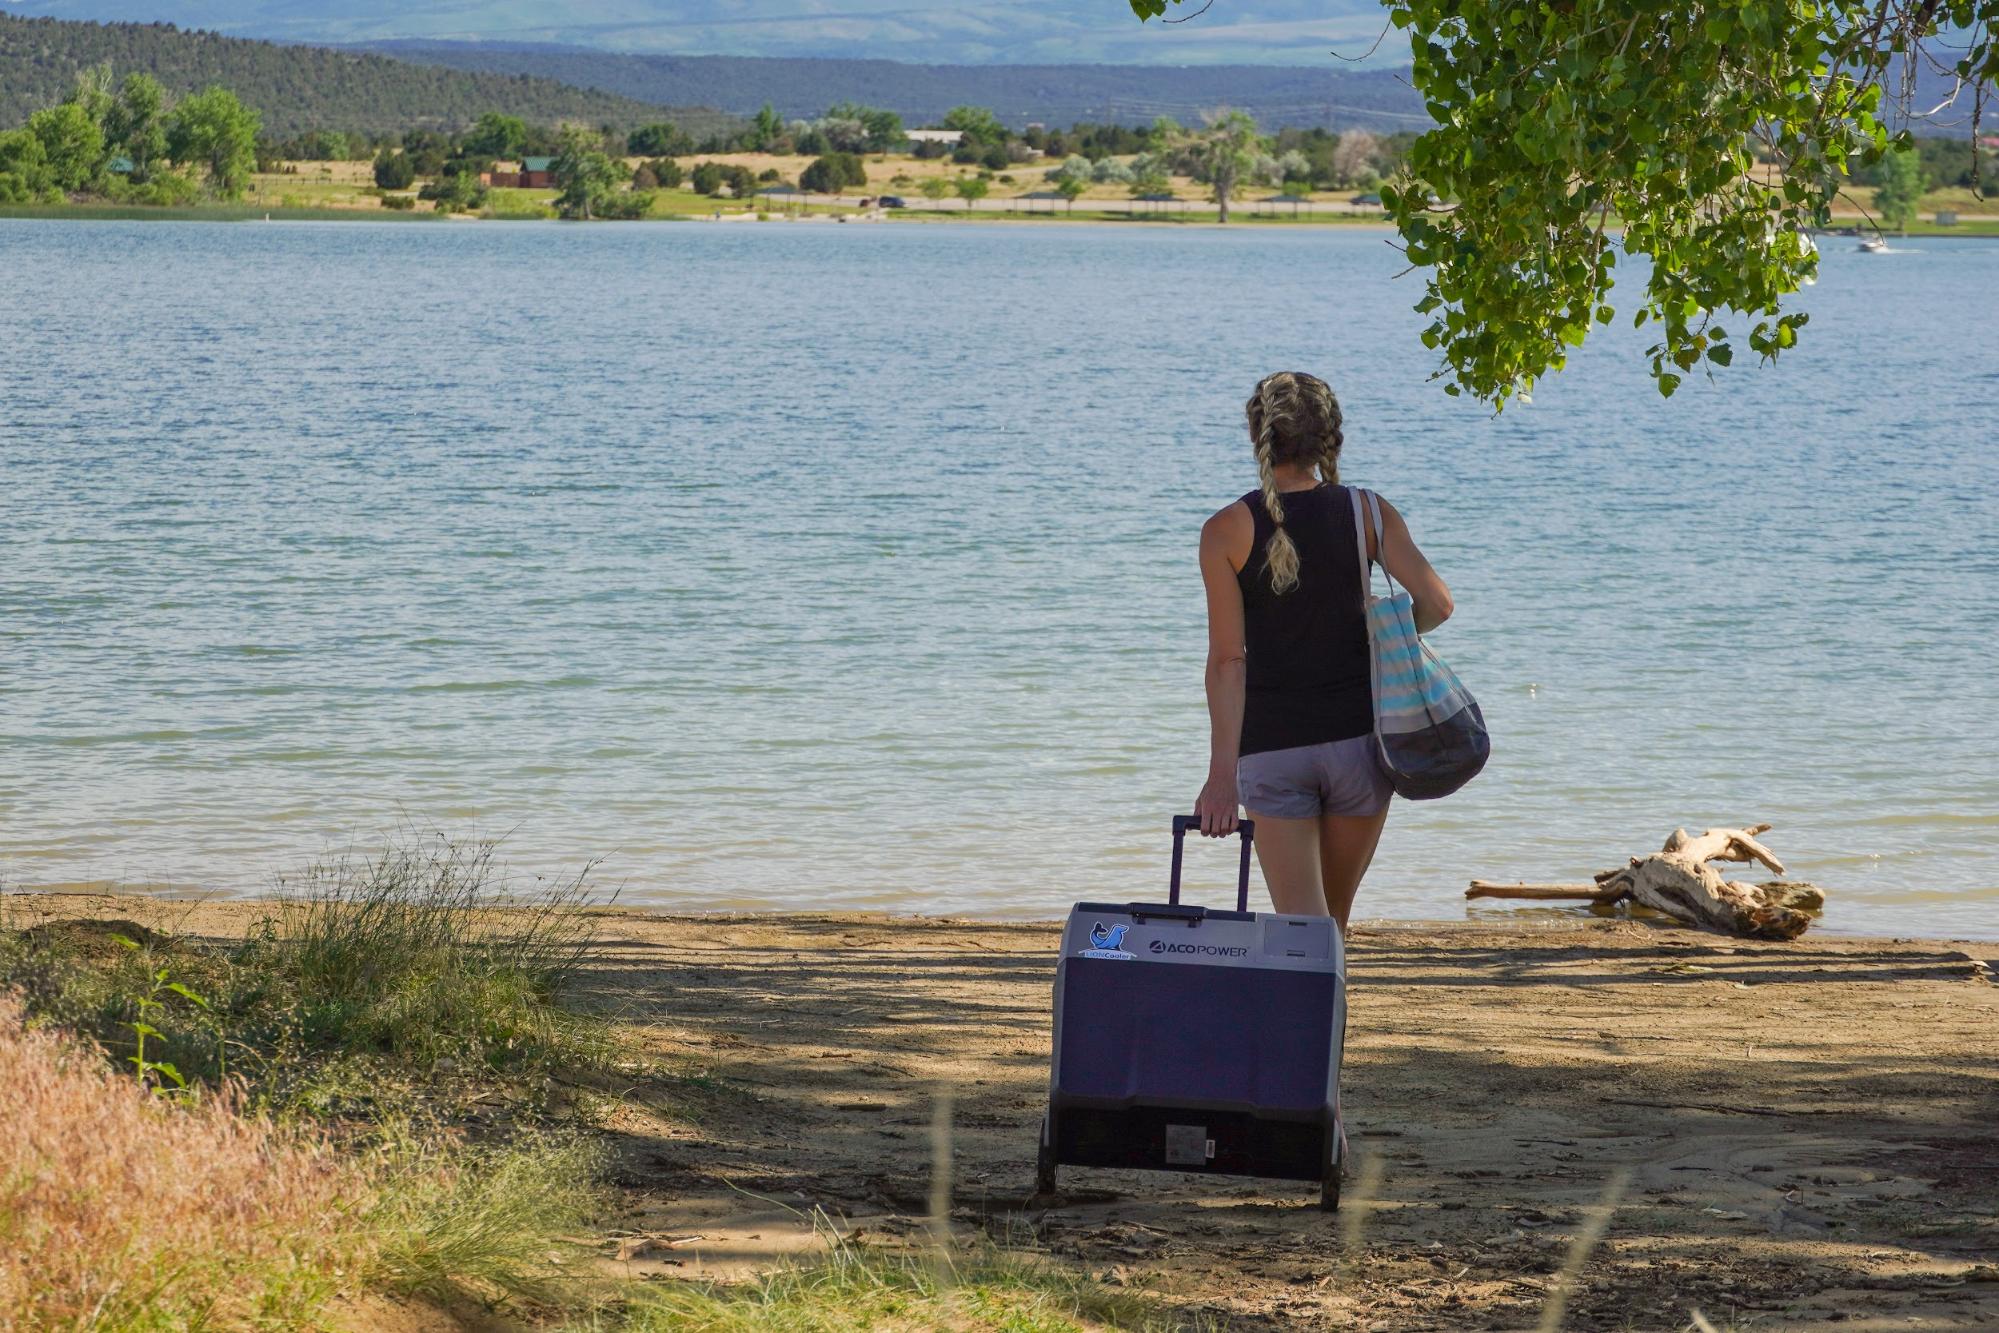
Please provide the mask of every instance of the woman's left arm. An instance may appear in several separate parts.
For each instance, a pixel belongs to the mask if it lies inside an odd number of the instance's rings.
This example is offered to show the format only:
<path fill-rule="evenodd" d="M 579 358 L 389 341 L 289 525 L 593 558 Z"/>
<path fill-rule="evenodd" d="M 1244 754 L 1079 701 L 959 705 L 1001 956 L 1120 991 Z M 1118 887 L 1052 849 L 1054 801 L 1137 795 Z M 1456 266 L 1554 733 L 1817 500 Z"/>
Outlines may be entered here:
<path fill-rule="evenodd" d="M 1382 521 L 1381 548 L 1376 556 L 1389 574 L 1412 596 L 1414 622 L 1419 633 L 1428 633 L 1449 618 L 1455 609 L 1449 587 L 1432 567 L 1414 540 L 1403 517 L 1387 500 L 1378 497 Z"/>

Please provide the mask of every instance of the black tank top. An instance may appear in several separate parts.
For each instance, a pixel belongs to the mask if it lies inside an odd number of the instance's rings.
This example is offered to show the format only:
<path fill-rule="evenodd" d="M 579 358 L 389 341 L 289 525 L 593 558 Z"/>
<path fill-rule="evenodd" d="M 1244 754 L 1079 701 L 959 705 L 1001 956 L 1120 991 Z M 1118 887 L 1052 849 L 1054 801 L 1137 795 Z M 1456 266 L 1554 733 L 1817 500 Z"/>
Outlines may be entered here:
<path fill-rule="evenodd" d="M 1299 583 L 1281 596 L 1272 591 L 1265 561 L 1267 544 L 1275 530 L 1260 489 L 1242 497 L 1255 522 L 1251 555 L 1237 575 L 1245 609 L 1246 695 L 1240 750 L 1241 755 L 1325 743 L 1369 734 L 1373 728 L 1370 665 L 1351 492 L 1343 486 L 1323 485 L 1313 490 L 1283 494 L 1284 525 L 1299 554 Z"/>

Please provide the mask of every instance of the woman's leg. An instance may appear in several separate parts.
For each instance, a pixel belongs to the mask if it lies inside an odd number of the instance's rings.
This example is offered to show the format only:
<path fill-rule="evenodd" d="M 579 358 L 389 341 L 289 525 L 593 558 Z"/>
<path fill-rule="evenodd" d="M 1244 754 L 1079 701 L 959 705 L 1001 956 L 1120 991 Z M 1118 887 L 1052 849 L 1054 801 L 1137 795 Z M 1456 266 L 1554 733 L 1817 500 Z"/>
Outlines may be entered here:
<path fill-rule="evenodd" d="M 1317 851 L 1324 898 L 1330 913 L 1338 922 L 1343 936 L 1347 933 L 1349 916 L 1357 890 L 1375 852 L 1388 812 L 1386 804 L 1379 812 L 1371 815 L 1323 815 L 1316 821 Z M 1261 842 L 1263 827 L 1259 821 L 1256 838 Z"/>
<path fill-rule="evenodd" d="M 1315 916 L 1327 915 L 1326 895 L 1322 886 L 1321 817 L 1281 818 L 1251 813 L 1255 824 L 1253 843 L 1275 912 Z"/>

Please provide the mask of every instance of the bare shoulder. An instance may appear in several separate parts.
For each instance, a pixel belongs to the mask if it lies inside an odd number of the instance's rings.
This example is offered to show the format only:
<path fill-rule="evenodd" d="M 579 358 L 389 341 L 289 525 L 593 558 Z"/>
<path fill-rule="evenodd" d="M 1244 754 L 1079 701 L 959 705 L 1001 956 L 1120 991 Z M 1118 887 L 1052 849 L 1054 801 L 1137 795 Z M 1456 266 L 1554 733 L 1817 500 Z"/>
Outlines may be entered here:
<path fill-rule="evenodd" d="M 1202 531 L 1203 543 L 1217 540 L 1232 544 L 1233 538 L 1253 536 L 1254 522 L 1247 505 L 1238 498 L 1217 511 L 1205 521 Z"/>
<path fill-rule="evenodd" d="M 1200 546 L 1204 562 L 1212 555 L 1222 557 L 1232 569 L 1240 570 L 1247 561 L 1254 542 L 1254 521 L 1247 505 L 1239 499 L 1215 512 L 1203 525 Z"/>

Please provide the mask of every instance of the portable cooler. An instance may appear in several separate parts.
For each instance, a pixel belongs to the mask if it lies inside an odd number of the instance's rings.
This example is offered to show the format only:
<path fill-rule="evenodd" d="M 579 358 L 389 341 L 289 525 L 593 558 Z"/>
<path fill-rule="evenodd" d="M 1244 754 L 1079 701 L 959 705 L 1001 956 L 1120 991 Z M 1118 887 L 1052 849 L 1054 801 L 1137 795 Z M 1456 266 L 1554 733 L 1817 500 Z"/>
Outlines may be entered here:
<path fill-rule="evenodd" d="M 1320 1181 L 1322 1208 L 1338 1207 L 1340 1170 L 1338 1082 L 1346 1007 L 1343 942 L 1332 918 L 1249 912 L 1247 904 L 1253 821 L 1243 819 L 1236 911 L 1213 910 L 1179 902 L 1185 832 L 1198 826 L 1198 817 L 1176 816 L 1168 903 L 1077 903 L 1067 920 L 1055 984 L 1051 1082 L 1038 1159 L 1037 1192 L 1053 1195 L 1058 1165 L 1130 1168 Z"/>

